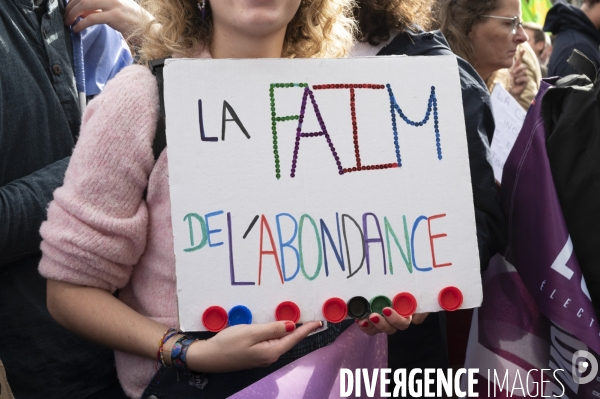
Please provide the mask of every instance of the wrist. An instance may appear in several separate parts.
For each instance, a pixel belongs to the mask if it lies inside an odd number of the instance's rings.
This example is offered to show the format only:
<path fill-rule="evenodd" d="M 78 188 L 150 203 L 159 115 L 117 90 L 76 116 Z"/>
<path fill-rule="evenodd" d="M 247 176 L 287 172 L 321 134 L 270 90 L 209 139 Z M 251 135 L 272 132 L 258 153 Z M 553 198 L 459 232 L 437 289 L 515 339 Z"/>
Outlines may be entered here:
<path fill-rule="evenodd" d="M 189 370 L 195 372 L 205 372 L 207 371 L 206 367 L 207 361 L 209 355 L 208 344 L 209 341 L 205 340 L 198 340 L 189 346 L 187 353 L 186 361 L 186 365 Z"/>
<path fill-rule="evenodd" d="M 166 341 L 163 346 L 163 358 L 164 364 L 168 367 L 172 367 L 172 362 L 171 355 L 173 347 L 173 346 L 177 340 L 181 338 L 181 337 L 185 335 L 181 333 L 175 335 Z"/>

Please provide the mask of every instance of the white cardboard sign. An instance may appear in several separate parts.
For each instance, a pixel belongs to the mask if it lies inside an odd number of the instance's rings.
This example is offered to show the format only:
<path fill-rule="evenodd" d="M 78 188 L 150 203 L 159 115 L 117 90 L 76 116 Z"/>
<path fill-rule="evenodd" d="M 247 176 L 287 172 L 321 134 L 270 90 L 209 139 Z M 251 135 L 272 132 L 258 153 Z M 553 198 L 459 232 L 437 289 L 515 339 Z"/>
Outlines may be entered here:
<path fill-rule="evenodd" d="M 170 188 L 180 324 L 183 330 L 205 330 L 201 320 L 206 308 L 216 305 L 228 310 L 242 304 L 251 310 L 254 323 L 274 321 L 276 304 L 291 300 L 300 307 L 301 321 L 322 320 L 321 307 L 328 298 L 371 297 L 409 292 L 417 298 L 418 312 L 441 310 L 437 294 L 448 285 L 458 287 L 464 295 L 463 308 L 479 306 L 482 300 L 481 283 L 466 138 L 458 73 L 455 56 L 432 57 L 372 57 L 353 59 L 169 60 L 164 70 Z"/>
<path fill-rule="evenodd" d="M 491 101 L 495 124 L 495 128 L 494 137 L 492 141 L 490 151 L 492 159 L 492 163 L 495 179 L 500 183 L 502 179 L 503 167 L 523 125 L 526 116 L 526 112 L 510 93 L 497 83 L 494 87 L 491 96 Z"/>

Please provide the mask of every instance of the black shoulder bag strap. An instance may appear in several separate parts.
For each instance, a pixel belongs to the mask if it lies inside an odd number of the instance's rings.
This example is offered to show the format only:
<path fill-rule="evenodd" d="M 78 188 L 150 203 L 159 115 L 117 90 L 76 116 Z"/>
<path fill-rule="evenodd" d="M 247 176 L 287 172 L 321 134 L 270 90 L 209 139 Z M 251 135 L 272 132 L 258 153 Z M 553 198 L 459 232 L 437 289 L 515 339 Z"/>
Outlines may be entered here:
<path fill-rule="evenodd" d="M 593 84 L 596 84 L 597 76 L 598 72 L 595 65 L 590 59 L 577 49 L 574 49 L 570 57 L 567 62 L 580 73 L 588 77 Z"/>
<path fill-rule="evenodd" d="M 151 71 L 155 76 L 157 80 L 160 108 L 160 115 L 156 127 L 156 132 L 152 147 L 154 158 L 156 161 L 166 146 L 166 120 L 164 98 L 164 86 L 163 69 L 165 64 L 165 60 L 172 57 L 166 57 L 159 59 L 149 61 L 149 67 Z"/>

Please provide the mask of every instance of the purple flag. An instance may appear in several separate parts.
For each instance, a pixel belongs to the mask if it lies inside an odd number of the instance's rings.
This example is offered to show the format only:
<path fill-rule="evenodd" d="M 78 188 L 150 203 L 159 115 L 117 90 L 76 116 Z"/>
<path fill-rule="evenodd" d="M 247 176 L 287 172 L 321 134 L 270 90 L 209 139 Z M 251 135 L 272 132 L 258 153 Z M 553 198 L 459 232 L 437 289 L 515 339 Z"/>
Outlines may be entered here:
<path fill-rule="evenodd" d="M 356 325 L 352 325 L 337 338 L 335 342 L 328 346 L 317 350 L 287 365 L 232 396 L 233 399 L 273 398 L 299 399 L 318 398 L 328 399 L 340 398 L 340 368 L 346 368 L 351 370 L 366 368 L 371 371 L 387 367 L 387 335 L 381 334 L 372 337 L 365 334 Z M 368 395 L 365 385 L 361 386 L 361 395 L 351 397 L 380 397 L 379 377 L 375 386 L 371 388 L 374 396 Z"/>
<path fill-rule="evenodd" d="M 479 397 L 547 396 L 552 395 L 568 398 L 600 398 L 600 378 L 594 376 L 598 371 L 598 354 L 600 350 L 600 329 L 566 226 L 554 184 L 546 151 L 546 134 L 541 113 L 541 98 L 551 86 L 543 81 L 542 86 L 527 115 L 524 124 L 504 167 L 501 194 L 501 204 L 508 221 L 509 237 L 505 258 L 496 255 L 483 277 L 484 300 L 481 308 L 474 314 L 465 366 L 479 368 L 482 377 L 478 385 Z M 588 353 L 585 364 L 590 366 L 588 373 L 578 368 L 581 362 L 577 354 L 579 350 Z M 591 370 L 592 378 L 587 378 Z"/>
<path fill-rule="evenodd" d="M 540 104 L 534 104 L 526 118 L 523 128 L 505 164 L 501 193 L 501 204 L 508 221 L 509 233 L 509 242 L 506 252 L 506 259 L 515 266 L 523 282 L 535 300 L 541 312 L 556 324 L 561 325 L 596 352 L 600 353 L 600 329 L 566 226 L 554 184 L 545 145 L 546 137 Z M 549 83 L 544 82 L 534 102 L 538 102 L 550 87 Z"/>

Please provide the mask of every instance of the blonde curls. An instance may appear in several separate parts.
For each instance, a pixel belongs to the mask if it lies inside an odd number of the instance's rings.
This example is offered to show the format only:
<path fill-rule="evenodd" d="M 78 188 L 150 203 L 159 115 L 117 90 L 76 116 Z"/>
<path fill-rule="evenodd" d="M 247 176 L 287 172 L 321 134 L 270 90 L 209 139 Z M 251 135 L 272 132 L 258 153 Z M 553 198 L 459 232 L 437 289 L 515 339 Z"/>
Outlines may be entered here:
<path fill-rule="evenodd" d="M 133 36 L 142 44 L 139 50 L 140 62 L 144 63 L 150 60 L 178 54 L 191 58 L 197 56 L 197 52 L 206 46 L 210 46 L 213 32 L 210 2 L 206 1 L 206 13 L 205 22 L 202 21 L 201 14 L 197 6 L 197 0 L 141 0 L 141 5 L 156 19 L 142 23 Z M 347 55 L 352 45 L 355 24 L 352 18 L 352 10 L 355 0 L 302 0 L 299 9 L 287 27 L 282 53 L 282 57 L 293 58 L 310 58 L 343 57 Z"/>

